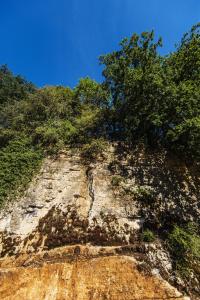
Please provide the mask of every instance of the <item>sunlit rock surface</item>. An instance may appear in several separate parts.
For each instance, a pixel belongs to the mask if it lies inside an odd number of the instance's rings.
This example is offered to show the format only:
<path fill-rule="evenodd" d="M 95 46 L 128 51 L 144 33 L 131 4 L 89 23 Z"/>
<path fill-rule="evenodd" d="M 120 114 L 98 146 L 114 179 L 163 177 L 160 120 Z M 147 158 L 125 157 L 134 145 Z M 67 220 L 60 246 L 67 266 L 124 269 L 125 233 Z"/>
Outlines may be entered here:
<path fill-rule="evenodd" d="M 68 244 L 91 242 L 93 244 L 103 245 L 116 244 L 128 244 L 142 224 L 142 218 L 129 218 L 126 212 L 125 206 L 121 200 L 114 195 L 111 183 L 111 174 L 107 168 L 109 160 L 85 167 L 80 161 L 80 157 L 71 153 L 67 154 L 61 154 L 56 160 L 47 159 L 44 164 L 40 173 L 35 179 L 23 197 L 12 204 L 0 214 L 0 230 L 2 233 L 1 251 L 2 255 L 20 253 L 26 251 L 31 252 L 43 249 L 49 249 Z"/>
<path fill-rule="evenodd" d="M 15 260 L 9 259 L 0 262 L 1 266 L 0 271 L 0 294 L 2 300 L 23 300 L 41 299 L 62 300 L 74 300 L 99 299 L 121 300 L 166 299 L 187 299 L 160 277 L 148 273 L 143 270 L 141 265 L 137 263 L 135 259 L 130 256 L 124 255 L 116 255 L 115 249 L 111 247 L 109 248 L 75 246 L 77 247 L 67 247 L 58 249 L 32 256 L 24 255 Z"/>

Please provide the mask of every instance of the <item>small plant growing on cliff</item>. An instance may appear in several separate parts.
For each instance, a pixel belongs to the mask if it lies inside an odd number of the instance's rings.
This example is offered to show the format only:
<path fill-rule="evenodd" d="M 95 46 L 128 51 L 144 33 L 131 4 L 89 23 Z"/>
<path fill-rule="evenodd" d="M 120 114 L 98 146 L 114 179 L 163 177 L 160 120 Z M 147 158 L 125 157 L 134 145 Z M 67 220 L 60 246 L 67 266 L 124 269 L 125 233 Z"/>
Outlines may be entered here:
<path fill-rule="evenodd" d="M 111 184 L 114 186 L 119 186 L 122 181 L 122 177 L 117 175 L 115 175 L 112 177 Z"/>
<path fill-rule="evenodd" d="M 149 203 L 150 201 L 151 203 L 154 198 L 154 194 L 153 190 L 149 187 L 143 186 L 139 186 L 136 192 L 136 195 L 138 199 Z"/>
<path fill-rule="evenodd" d="M 151 203 L 154 199 L 155 194 L 153 189 L 149 186 L 143 186 L 127 185 L 128 186 L 124 186 L 123 188 L 126 193 L 131 195 L 135 198 L 146 203 Z"/>
<path fill-rule="evenodd" d="M 104 139 L 100 138 L 101 139 L 96 139 L 91 141 L 91 143 L 85 144 L 82 148 L 81 152 L 81 156 L 84 160 L 88 161 L 92 161 L 99 158 L 100 157 L 104 158 L 104 152 L 107 147 L 107 143 Z"/>
<path fill-rule="evenodd" d="M 173 257 L 175 262 L 176 268 L 183 276 L 188 276 L 193 267 L 196 266 L 195 268 L 199 268 L 200 266 L 200 237 L 197 232 L 198 232 L 194 225 L 191 223 L 184 227 L 175 226 L 171 233 L 169 234 L 168 239 L 169 248 Z"/>
<path fill-rule="evenodd" d="M 155 241 L 155 235 L 151 230 L 147 229 L 143 231 L 142 236 L 142 241 L 150 243 Z"/>

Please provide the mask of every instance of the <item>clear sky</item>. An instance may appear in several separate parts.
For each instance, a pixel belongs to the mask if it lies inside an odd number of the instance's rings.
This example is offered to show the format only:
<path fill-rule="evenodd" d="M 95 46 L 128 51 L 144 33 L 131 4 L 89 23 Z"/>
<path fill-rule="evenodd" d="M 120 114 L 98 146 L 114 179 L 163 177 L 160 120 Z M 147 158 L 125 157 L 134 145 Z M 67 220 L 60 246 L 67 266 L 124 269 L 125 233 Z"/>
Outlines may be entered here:
<path fill-rule="evenodd" d="M 0 64 L 7 64 L 14 73 L 21 74 L 34 83 L 39 86 L 47 85 L 68 85 L 72 87 L 76 84 L 81 77 L 89 76 L 99 81 L 101 80 L 101 68 L 98 63 L 98 59 L 99 55 L 104 54 L 116 49 L 120 40 L 125 37 L 131 36 L 133 32 L 139 33 L 143 31 L 148 31 L 154 29 L 157 35 L 163 37 L 164 45 L 162 51 L 163 54 L 173 51 L 175 43 L 179 41 L 183 33 L 187 31 L 194 24 L 200 21 L 200 0 L 5 0 L 1 0 L 0 7 Z"/>

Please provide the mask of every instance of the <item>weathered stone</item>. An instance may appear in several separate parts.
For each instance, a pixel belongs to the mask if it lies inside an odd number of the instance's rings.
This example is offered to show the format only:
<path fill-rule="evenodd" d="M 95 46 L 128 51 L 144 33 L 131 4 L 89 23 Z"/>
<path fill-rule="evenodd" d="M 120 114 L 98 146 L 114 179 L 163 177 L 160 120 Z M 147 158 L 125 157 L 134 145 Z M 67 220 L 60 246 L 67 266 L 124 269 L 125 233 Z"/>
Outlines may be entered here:
<path fill-rule="evenodd" d="M 30 257 L 23 255 L 16 260 L 8 259 L 0 263 L 0 294 L 2 300 L 30 300 L 34 299 L 69 300 L 102 300 L 106 299 L 115 300 L 135 300 L 154 299 L 185 300 L 189 298 L 185 297 L 156 274 L 152 275 L 143 273 L 138 270 L 138 263 L 130 256 L 117 255 L 112 254 L 112 249 L 96 249 L 89 247 L 76 246 L 72 248 L 62 248 L 45 253 Z"/>

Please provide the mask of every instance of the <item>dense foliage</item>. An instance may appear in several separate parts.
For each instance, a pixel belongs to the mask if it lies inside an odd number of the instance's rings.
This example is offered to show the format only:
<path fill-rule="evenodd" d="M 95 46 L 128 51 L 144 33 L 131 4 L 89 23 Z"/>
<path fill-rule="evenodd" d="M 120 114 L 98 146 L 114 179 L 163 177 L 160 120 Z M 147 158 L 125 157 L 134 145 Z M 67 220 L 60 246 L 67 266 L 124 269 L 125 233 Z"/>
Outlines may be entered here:
<path fill-rule="evenodd" d="M 190 223 L 186 225 L 188 226 L 183 227 L 175 226 L 172 232 L 169 234 L 168 241 L 170 249 L 174 258 L 176 270 L 180 272 L 184 277 L 190 277 L 191 275 L 191 271 L 196 269 L 199 268 L 200 260 L 200 237 L 198 234 L 198 230 L 197 228 L 194 224 Z"/>
<path fill-rule="evenodd" d="M 3 202 L 3 200 L 9 196 L 15 197 L 18 194 L 23 191 L 23 190 L 27 185 L 35 171 L 39 167 L 42 158 L 42 154 L 41 150 L 34 148 L 31 144 L 31 140 L 25 137 L 20 138 L 11 140 L 6 147 L 3 147 L 0 151 L 0 206 Z"/>
<path fill-rule="evenodd" d="M 155 42 L 153 32 L 148 33 L 146 32 L 139 36 L 135 34 L 129 39 L 124 39 L 121 43 L 121 49 L 110 54 L 101 57 L 101 63 L 105 65 L 103 73 L 105 77 L 105 83 L 112 95 L 115 128 L 121 131 L 128 140 L 133 143 L 137 139 L 143 138 L 148 144 L 153 145 L 160 143 L 184 156 L 191 156 L 198 160 L 200 156 L 200 48 L 200 24 L 193 26 L 191 31 L 185 34 L 180 44 L 175 52 L 166 57 L 161 57 L 158 53 L 157 49 L 161 46 L 161 39 Z"/>

